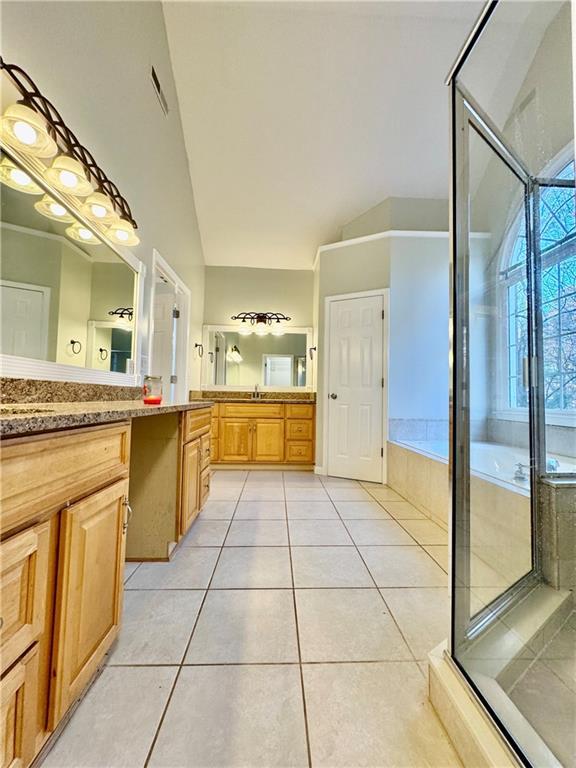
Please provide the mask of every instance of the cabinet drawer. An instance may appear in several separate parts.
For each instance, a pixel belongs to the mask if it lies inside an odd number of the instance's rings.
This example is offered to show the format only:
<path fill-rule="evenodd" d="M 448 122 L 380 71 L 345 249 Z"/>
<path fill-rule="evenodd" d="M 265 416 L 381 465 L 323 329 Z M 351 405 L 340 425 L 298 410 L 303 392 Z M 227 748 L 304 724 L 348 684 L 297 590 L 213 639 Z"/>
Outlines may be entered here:
<path fill-rule="evenodd" d="M 291 463 L 313 463 L 314 458 L 313 451 L 313 443 L 310 441 L 287 441 L 286 446 L 286 462 Z"/>
<path fill-rule="evenodd" d="M 130 424 L 124 423 L 118 425 L 74 430 L 58 435 L 51 434 L 26 438 L 8 439 L 2 442 L 1 468 L 2 472 L 2 488 L 0 494 L 0 503 L 2 507 L 2 527 L 5 532 L 34 519 L 43 513 L 60 508 L 90 492 L 129 474 Z"/>
<path fill-rule="evenodd" d="M 313 435 L 313 430 L 314 422 L 311 420 L 286 420 L 286 435 L 287 439 L 306 440 L 311 439 Z"/>
<path fill-rule="evenodd" d="M 211 472 L 210 468 L 206 468 L 201 472 L 200 479 L 200 508 L 202 508 L 207 500 L 209 495 L 210 489 L 210 484 Z"/>
<path fill-rule="evenodd" d="M 44 630 L 48 582 L 49 578 L 50 543 L 51 539 L 50 533 L 51 521 L 46 521 L 7 540 L 0 545 L 0 552 L 2 565 L 1 582 L 2 625 L 0 633 L 0 648 L 3 672 L 38 639 Z"/>
<path fill-rule="evenodd" d="M 220 416 L 226 418 L 282 418 L 284 415 L 284 405 L 271 403 L 220 403 Z"/>
<path fill-rule="evenodd" d="M 36 713 L 38 689 L 38 649 L 35 645 L 13 668 L 3 676 L 0 682 L 1 718 L 0 729 L 1 735 L 2 764 L 3 768 L 26 768 L 32 761 L 35 755 L 36 739 Z"/>
<path fill-rule="evenodd" d="M 203 435 L 200 441 L 201 461 L 201 469 L 203 470 L 210 466 L 211 458 L 211 439 L 210 434 L 205 434 L 207 435 Z"/>
<path fill-rule="evenodd" d="M 305 404 L 298 403 L 294 404 L 286 404 L 286 418 L 297 419 L 313 419 L 314 415 L 314 404 Z"/>
<path fill-rule="evenodd" d="M 188 442 L 210 431 L 211 419 L 211 408 L 188 411 L 184 412 L 184 421 L 183 438 L 184 442 Z"/>

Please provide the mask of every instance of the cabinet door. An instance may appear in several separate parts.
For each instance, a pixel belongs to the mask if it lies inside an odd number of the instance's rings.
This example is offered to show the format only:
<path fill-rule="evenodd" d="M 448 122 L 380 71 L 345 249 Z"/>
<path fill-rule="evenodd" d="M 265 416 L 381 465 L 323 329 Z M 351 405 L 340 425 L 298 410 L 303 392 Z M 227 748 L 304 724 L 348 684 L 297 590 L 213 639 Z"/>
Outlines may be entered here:
<path fill-rule="evenodd" d="M 26 768 L 32 761 L 35 755 L 36 747 L 35 713 L 38 690 L 37 678 L 38 674 L 38 649 L 36 645 L 2 677 L 0 684 L 0 745 L 2 760 L 2 768 Z"/>
<path fill-rule="evenodd" d="M 220 419 L 219 457 L 219 461 L 224 462 L 246 462 L 250 461 L 251 430 L 251 423 L 247 419 L 241 420 L 228 418 Z"/>
<path fill-rule="evenodd" d="M 268 463 L 281 462 L 284 460 L 284 419 L 258 419 L 253 422 L 253 446 L 252 457 L 254 462 Z"/>
<path fill-rule="evenodd" d="M 59 561 L 53 663 L 53 684 L 50 710 L 52 728 L 56 725 L 68 708 L 81 693 L 98 667 L 118 633 L 122 612 L 123 578 L 127 508 L 128 480 L 122 480 L 65 509 L 61 514 L 60 556 Z"/>
<path fill-rule="evenodd" d="M 199 484 L 201 459 L 200 458 L 200 441 L 198 439 L 184 445 L 183 449 L 182 478 L 182 491 L 180 525 L 180 534 L 184 535 L 199 512 L 200 505 L 199 503 L 200 497 Z"/>

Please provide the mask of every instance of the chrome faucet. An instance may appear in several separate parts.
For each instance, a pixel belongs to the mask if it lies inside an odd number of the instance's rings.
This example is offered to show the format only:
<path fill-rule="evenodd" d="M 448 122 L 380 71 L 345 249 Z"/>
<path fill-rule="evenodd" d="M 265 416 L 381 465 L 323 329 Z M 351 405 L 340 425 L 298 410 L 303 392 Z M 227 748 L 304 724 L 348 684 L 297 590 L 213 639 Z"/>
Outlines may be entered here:
<path fill-rule="evenodd" d="M 261 397 L 261 393 L 260 393 L 258 388 L 258 384 L 255 384 L 254 390 L 252 393 L 252 399 L 260 399 Z"/>
<path fill-rule="evenodd" d="M 521 462 L 516 463 L 516 469 L 514 475 L 515 480 L 525 481 L 529 479 L 524 470 L 529 468 L 529 465 L 524 464 Z"/>

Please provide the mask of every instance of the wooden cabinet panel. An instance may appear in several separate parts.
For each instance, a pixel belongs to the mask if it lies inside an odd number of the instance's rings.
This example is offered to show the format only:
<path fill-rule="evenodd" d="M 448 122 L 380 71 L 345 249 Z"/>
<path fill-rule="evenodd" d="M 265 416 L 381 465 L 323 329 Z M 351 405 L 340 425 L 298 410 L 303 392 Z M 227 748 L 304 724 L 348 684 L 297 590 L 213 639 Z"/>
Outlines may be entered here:
<path fill-rule="evenodd" d="M 286 418 L 293 419 L 313 419 L 314 415 L 314 404 L 293 403 L 295 404 L 286 404 Z"/>
<path fill-rule="evenodd" d="M 282 462 L 284 458 L 284 419 L 258 419 L 252 423 L 253 440 L 252 453 L 252 460 L 255 462 L 267 463 Z"/>
<path fill-rule="evenodd" d="M 211 459 L 211 437 L 209 433 L 202 436 L 200 440 L 201 468 L 203 470 L 209 467 Z"/>
<path fill-rule="evenodd" d="M 6 669 L 38 639 L 44 630 L 47 598 L 51 522 L 47 521 L 16 535 L 2 543 L 0 550 L 2 567 L 1 580 L 1 602 L 2 608 L 1 647 L 2 671 Z"/>
<path fill-rule="evenodd" d="M 286 420 L 286 438 L 288 439 L 305 440 L 312 439 L 314 424 L 312 420 Z"/>
<path fill-rule="evenodd" d="M 243 418 L 251 419 L 258 418 L 282 418 L 284 415 L 284 404 L 256 402 L 258 403 L 220 403 L 220 416 L 223 418 L 234 418 L 232 419 Z"/>
<path fill-rule="evenodd" d="M 59 435 L 49 434 L 39 436 L 7 439 L 2 442 L 2 487 L 0 493 L 0 503 L 2 507 L 2 526 L 4 532 L 33 520 L 43 513 L 58 509 L 92 491 L 129 474 L 130 424 L 124 423 L 118 425 L 72 430 Z"/>
<path fill-rule="evenodd" d="M 295 441 L 287 441 L 286 446 L 286 463 L 297 463 L 302 464 L 313 463 L 314 460 L 313 441 L 307 441 L 299 442 Z"/>
<path fill-rule="evenodd" d="M 251 455 L 251 423 L 247 420 L 226 419 L 221 420 L 220 428 L 219 447 L 219 461 L 244 462 L 250 461 Z"/>
<path fill-rule="evenodd" d="M 200 508 L 202 508 L 207 500 L 210 492 L 210 480 L 211 474 L 209 466 L 201 472 L 200 479 Z"/>
<path fill-rule="evenodd" d="M 38 664 L 38 648 L 35 644 L 30 651 L 23 657 L 0 680 L 0 724 L 2 759 L 2 768 L 27 768 L 34 758 L 36 749 L 36 720 L 35 716 L 38 694 L 37 682 Z"/>
<path fill-rule="evenodd" d="M 74 700 L 79 696 L 99 665 L 118 632 L 122 609 L 124 559 L 127 518 L 126 502 L 128 490 L 128 480 L 122 480 L 90 496 L 62 511 L 54 644 L 53 650 L 50 725 L 54 727 Z"/>
<path fill-rule="evenodd" d="M 198 514 L 200 507 L 200 498 L 199 485 L 201 456 L 200 458 L 201 440 L 196 440 L 184 445 L 183 449 L 182 470 L 182 491 L 180 525 L 180 534 L 184 535 L 188 530 L 193 521 Z"/>
<path fill-rule="evenodd" d="M 210 407 L 188 411 L 184 412 L 184 442 L 188 442 L 210 431 L 211 422 L 212 416 Z"/>
<path fill-rule="evenodd" d="M 211 461 L 213 462 L 219 460 L 219 442 L 217 438 L 211 437 Z"/>

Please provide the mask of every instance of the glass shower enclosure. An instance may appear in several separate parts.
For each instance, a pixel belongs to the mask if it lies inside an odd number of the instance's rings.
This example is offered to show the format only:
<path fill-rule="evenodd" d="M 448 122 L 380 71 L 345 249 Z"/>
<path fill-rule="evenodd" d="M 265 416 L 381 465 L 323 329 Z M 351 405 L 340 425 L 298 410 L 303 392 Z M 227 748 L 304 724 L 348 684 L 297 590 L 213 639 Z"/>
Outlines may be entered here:
<path fill-rule="evenodd" d="M 576 766 L 576 339 L 576 230 L 574 164 L 574 120 L 570 2 L 488 2 L 449 76 L 452 130 L 452 334 L 451 451 L 453 519 L 452 532 L 452 597 L 451 656 L 521 762 L 528 766 Z"/>

